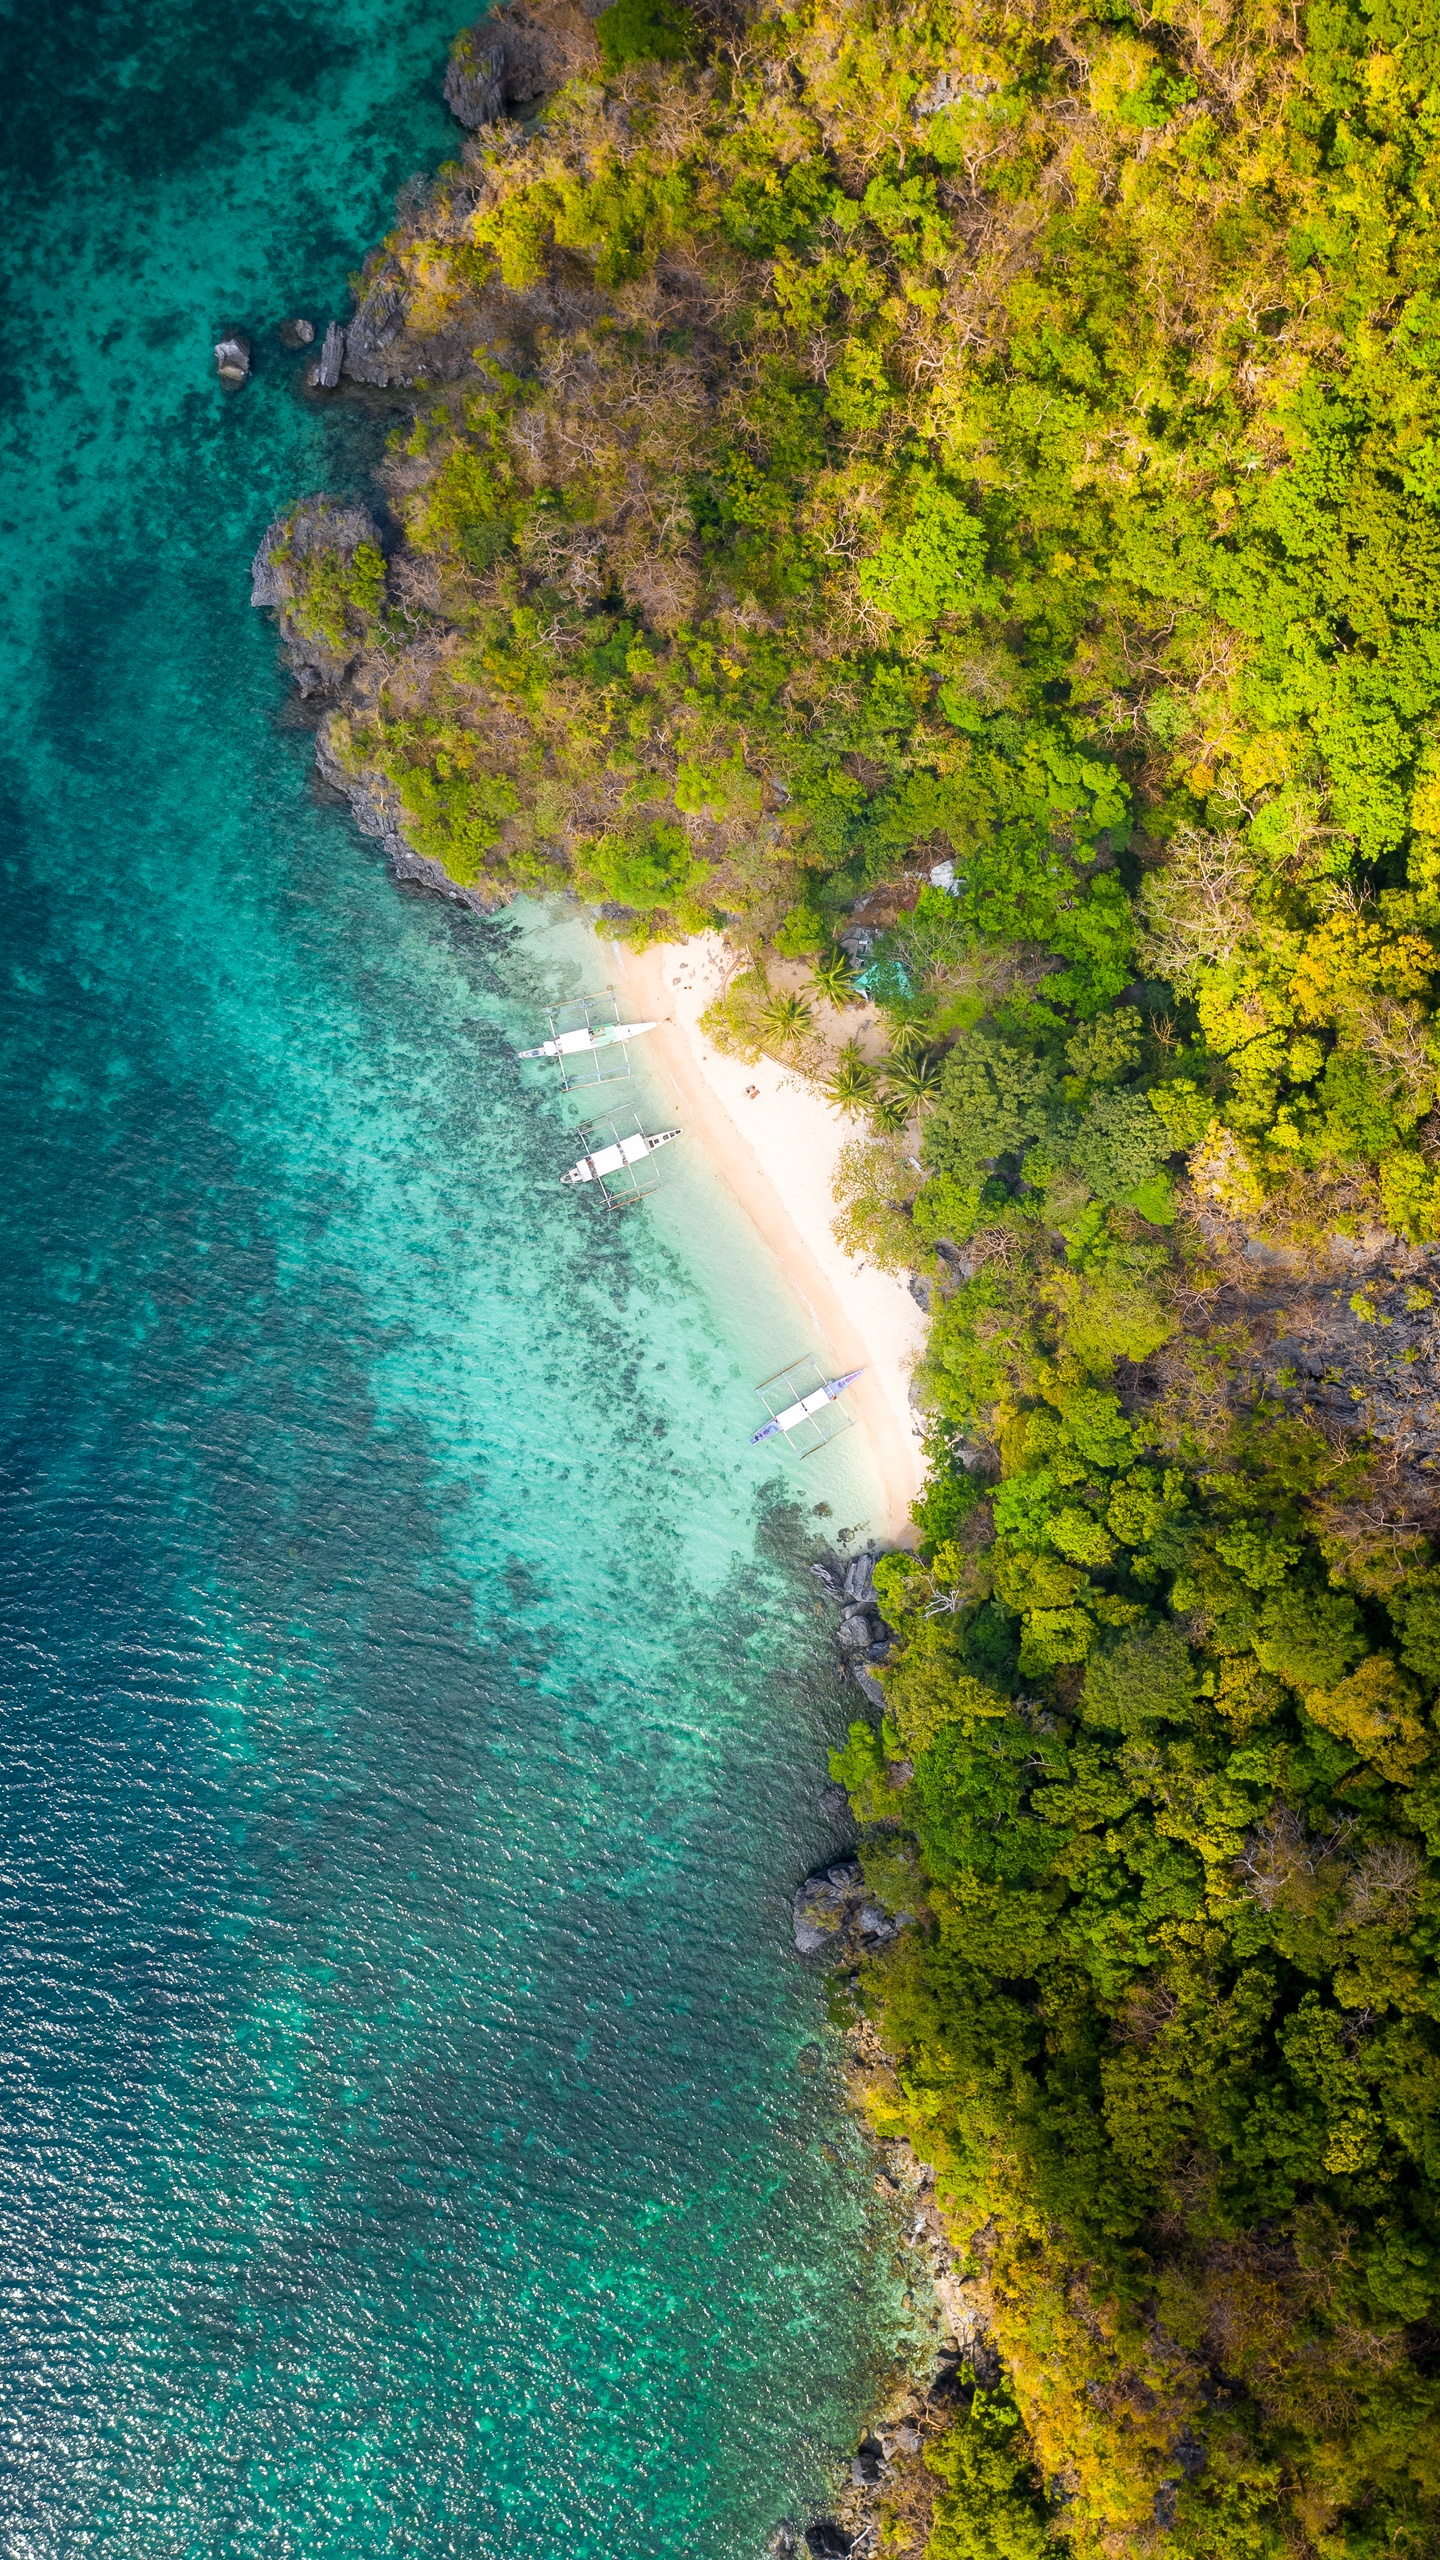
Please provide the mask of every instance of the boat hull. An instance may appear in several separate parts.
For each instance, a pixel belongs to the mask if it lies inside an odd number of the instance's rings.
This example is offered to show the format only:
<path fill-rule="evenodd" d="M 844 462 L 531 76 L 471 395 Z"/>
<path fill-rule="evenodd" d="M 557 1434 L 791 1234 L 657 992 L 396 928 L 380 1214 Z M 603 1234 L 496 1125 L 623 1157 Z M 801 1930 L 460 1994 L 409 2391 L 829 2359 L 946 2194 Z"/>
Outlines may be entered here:
<path fill-rule="evenodd" d="M 601 1180 L 643 1160 L 663 1146 L 674 1141 L 682 1133 L 677 1129 L 644 1136 L 630 1137 L 598 1150 L 582 1159 L 559 1178 L 564 1185 L 573 1186 Z"/>
<path fill-rule="evenodd" d="M 517 1053 L 521 1060 L 554 1059 L 588 1054 L 639 1038 L 656 1027 L 652 1021 L 625 1025 L 605 1026 L 592 1030 L 587 1029 L 561 1034 L 535 1048 Z"/>
<path fill-rule="evenodd" d="M 825 1383 L 772 1418 L 750 1435 L 750 1446 L 758 1445 L 795 1428 L 821 1410 L 826 1403 L 833 1401 L 864 1373 L 858 1369 L 839 1376 Z"/>

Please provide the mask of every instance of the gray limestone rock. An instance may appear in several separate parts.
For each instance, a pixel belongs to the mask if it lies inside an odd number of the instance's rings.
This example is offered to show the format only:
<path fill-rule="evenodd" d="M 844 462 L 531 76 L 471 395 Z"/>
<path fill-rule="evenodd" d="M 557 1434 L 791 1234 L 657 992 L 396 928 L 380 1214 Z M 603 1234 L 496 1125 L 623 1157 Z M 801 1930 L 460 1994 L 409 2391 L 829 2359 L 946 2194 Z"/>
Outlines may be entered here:
<path fill-rule="evenodd" d="M 360 637 L 337 641 L 328 627 L 324 635 L 306 620 L 303 608 L 307 560 L 316 553 L 336 556 L 348 565 L 361 543 L 379 550 L 381 533 L 365 506 L 316 496 L 274 520 L 263 537 L 252 564 L 251 604 L 275 611 L 288 660 L 301 694 L 312 695 L 340 685 L 361 646 Z"/>
<path fill-rule="evenodd" d="M 249 339 L 239 332 L 226 334 L 215 344 L 214 352 L 218 377 L 227 383 L 240 384 L 248 378 L 251 369 L 252 351 Z"/>
<path fill-rule="evenodd" d="M 452 47 L 444 84 L 445 102 L 458 122 L 472 129 L 501 120 L 506 108 L 506 59 L 503 47 L 486 41 L 491 32 L 485 22 L 461 35 Z"/>
<path fill-rule="evenodd" d="M 852 1859 L 838 1861 L 805 1879 L 795 1894 L 793 1910 L 794 1943 L 801 1955 L 825 1955 L 833 1964 L 850 1963 L 890 1942 L 902 1928 L 912 1924 L 909 1914 L 890 1914 L 867 1896 L 859 1862 Z"/>
<path fill-rule="evenodd" d="M 875 1552 L 867 1549 L 854 1556 L 846 1566 L 843 1584 L 845 1598 L 856 1606 L 873 1606 L 875 1602 L 874 1569 Z"/>
<path fill-rule="evenodd" d="M 327 326 L 320 356 L 313 378 L 317 387 L 332 391 L 339 386 L 346 348 L 346 333 L 339 323 L 332 320 Z"/>

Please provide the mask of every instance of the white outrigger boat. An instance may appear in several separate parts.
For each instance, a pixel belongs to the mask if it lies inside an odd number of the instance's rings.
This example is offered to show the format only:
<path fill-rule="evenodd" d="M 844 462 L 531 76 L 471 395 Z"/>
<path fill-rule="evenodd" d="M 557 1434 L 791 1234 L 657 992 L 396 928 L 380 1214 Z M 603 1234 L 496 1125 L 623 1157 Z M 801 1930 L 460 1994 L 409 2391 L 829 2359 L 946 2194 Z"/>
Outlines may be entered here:
<path fill-rule="evenodd" d="M 750 1446 L 764 1443 L 778 1434 L 789 1434 L 835 1400 L 864 1373 L 858 1369 L 823 1382 L 798 1400 L 775 1413 L 750 1436 Z"/>
<path fill-rule="evenodd" d="M 560 1059 L 588 1054 L 636 1039 L 657 1027 L 652 1021 L 626 1024 L 602 1024 L 561 1032 L 537 1047 L 517 1053 L 521 1060 Z"/>
<path fill-rule="evenodd" d="M 682 1134 L 679 1129 L 670 1129 L 647 1135 L 639 1132 L 622 1137 L 584 1156 L 559 1178 L 565 1185 L 572 1185 L 600 1181 L 638 1163 Z"/>

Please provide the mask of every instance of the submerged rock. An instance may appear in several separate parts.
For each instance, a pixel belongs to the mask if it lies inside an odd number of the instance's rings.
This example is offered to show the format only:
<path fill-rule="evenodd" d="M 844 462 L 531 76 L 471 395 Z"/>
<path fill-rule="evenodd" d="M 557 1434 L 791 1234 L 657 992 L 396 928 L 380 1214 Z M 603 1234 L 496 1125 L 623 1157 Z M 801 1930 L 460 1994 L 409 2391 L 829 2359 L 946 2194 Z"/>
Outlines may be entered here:
<path fill-rule="evenodd" d="M 298 315 L 288 318 L 280 324 L 278 334 L 282 345 L 290 350 L 313 344 L 316 333 L 313 322 L 307 317 Z"/>

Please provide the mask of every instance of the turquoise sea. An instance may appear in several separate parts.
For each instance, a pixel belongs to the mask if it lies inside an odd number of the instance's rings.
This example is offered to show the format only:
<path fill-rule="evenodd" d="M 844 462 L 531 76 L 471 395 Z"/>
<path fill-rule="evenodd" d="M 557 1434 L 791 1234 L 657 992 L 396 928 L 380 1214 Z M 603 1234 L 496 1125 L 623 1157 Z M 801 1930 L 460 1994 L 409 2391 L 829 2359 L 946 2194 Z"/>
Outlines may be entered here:
<path fill-rule="evenodd" d="M 322 2560 L 322 2555 L 751 2560 L 776 2518 L 820 2500 L 907 2328 L 896 2243 L 838 2091 L 839 2036 L 787 1939 L 790 1890 L 837 1838 L 815 1808 L 826 1752 L 848 1711 L 803 1560 L 816 1533 L 863 1526 L 872 1494 L 857 1434 L 805 1477 L 746 1449 L 753 1377 L 810 1339 L 740 1215 L 683 1143 L 662 1201 L 617 1221 L 555 1187 L 567 1140 L 552 1089 L 511 1055 L 544 996 L 578 988 L 605 960 L 574 915 L 533 910 L 489 925 L 395 888 L 343 813 L 321 805 L 246 567 L 270 512 L 309 488 L 361 488 L 382 423 L 306 402 L 274 328 L 288 310 L 331 313 L 404 180 L 455 147 L 438 92 L 454 11 L 433 0 L 59 0 L 5 20 L 3 962 L 0 1236 L 0 2553 L 8 2560 Z M 232 396 L 212 380 L 211 339 L 237 322 L 256 340 L 257 378 Z"/>

